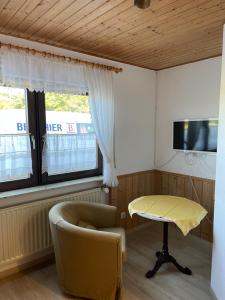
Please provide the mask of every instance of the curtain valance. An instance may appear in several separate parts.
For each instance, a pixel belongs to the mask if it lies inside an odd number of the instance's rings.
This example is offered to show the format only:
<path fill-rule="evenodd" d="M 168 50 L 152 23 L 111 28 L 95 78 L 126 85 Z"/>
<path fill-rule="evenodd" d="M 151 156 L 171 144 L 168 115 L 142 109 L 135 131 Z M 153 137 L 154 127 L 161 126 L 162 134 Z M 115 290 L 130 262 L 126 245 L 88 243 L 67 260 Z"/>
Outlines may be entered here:
<path fill-rule="evenodd" d="M 30 53 L 13 49 L 8 49 L 5 47 L 1 47 L 0 52 L 1 61 L 0 76 L 0 81 L 3 85 L 20 88 L 27 88 L 32 91 L 42 91 L 44 90 L 54 92 L 63 92 L 79 94 L 83 94 L 88 92 L 87 82 L 84 75 L 84 65 L 78 64 L 73 64 L 65 61 L 61 61 L 53 57 L 45 57 L 38 55 L 33 55 Z"/>

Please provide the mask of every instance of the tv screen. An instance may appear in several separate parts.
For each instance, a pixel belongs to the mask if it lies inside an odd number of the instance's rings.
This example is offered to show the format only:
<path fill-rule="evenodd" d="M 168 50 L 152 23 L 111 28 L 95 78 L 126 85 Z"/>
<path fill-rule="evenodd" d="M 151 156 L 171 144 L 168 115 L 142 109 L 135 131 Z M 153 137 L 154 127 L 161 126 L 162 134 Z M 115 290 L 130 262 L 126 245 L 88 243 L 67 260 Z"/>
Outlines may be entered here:
<path fill-rule="evenodd" d="M 217 152 L 217 146 L 218 124 L 218 120 L 212 119 L 210 120 L 183 121 L 175 121 L 173 124 L 173 148 L 177 150 L 203 151 L 210 152 Z"/>

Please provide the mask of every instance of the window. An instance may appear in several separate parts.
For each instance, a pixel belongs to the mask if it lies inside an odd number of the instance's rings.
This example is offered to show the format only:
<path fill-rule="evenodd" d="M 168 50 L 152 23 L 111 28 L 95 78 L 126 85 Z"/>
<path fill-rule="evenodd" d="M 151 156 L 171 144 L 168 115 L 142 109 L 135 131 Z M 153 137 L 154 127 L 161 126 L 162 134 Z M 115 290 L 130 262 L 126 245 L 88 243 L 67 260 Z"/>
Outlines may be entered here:
<path fill-rule="evenodd" d="M 63 181 L 99 175 L 102 173 L 102 157 L 96 142 L 96 138 L 89 110 L 88 100 L 88 96 L 75 95 L 67 94 L 31 92 L 27 90 L 12 88 L 0 87 L 0 191 Z"/>
<path fill-rule="evenodd" d="M 7 189 L 7 182 L 12 182 L 11 188 L 22 187 L 32 185 L 34 182 L 32 163 L 32 152 L 30 142 L 29 127 L 26 125 L 29 124 L 28 117 L 27 97 L 25 91 L 22 89 L 0 87 L 0 183 L 1 181 L 0 191 Z"/>

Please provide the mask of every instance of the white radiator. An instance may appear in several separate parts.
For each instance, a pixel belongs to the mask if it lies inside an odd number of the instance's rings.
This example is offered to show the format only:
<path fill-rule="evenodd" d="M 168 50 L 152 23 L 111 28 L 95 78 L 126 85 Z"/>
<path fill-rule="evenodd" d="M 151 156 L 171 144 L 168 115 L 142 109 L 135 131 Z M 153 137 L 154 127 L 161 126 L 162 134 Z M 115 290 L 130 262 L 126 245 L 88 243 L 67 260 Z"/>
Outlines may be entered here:
<path fill-rule="evenodd" d="M 12 207 L 3 209 L 0 210 L 0 272 L 16 267 L 20 265 L 49 254 L 53 251 L 48 218 L 49 209 L 56 203 L 64 201 L 83 201 L 103 203 L 107 203 L 107 198 L 104 192 L 99 188 L 89 190 L 54 198 L 46 199 L 27 204 Z"/>

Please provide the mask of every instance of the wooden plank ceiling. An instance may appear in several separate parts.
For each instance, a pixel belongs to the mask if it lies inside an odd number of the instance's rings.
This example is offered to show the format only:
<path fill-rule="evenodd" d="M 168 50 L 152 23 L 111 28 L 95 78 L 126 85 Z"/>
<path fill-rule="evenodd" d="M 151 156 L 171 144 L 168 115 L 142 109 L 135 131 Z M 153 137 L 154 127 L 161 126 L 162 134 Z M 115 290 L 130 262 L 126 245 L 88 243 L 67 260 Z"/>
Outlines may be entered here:
<path fill-rule="evenodd" d="M 150 9 L 142 10 L 134 7 L 133 0 L 0 0 L 0 33 L 19 37 L 85 53 L 143 67 L 157 70 L 220 55 L 222 51 L 222 29 L 225 22 L 225 0 L 152 0 Z"/>

